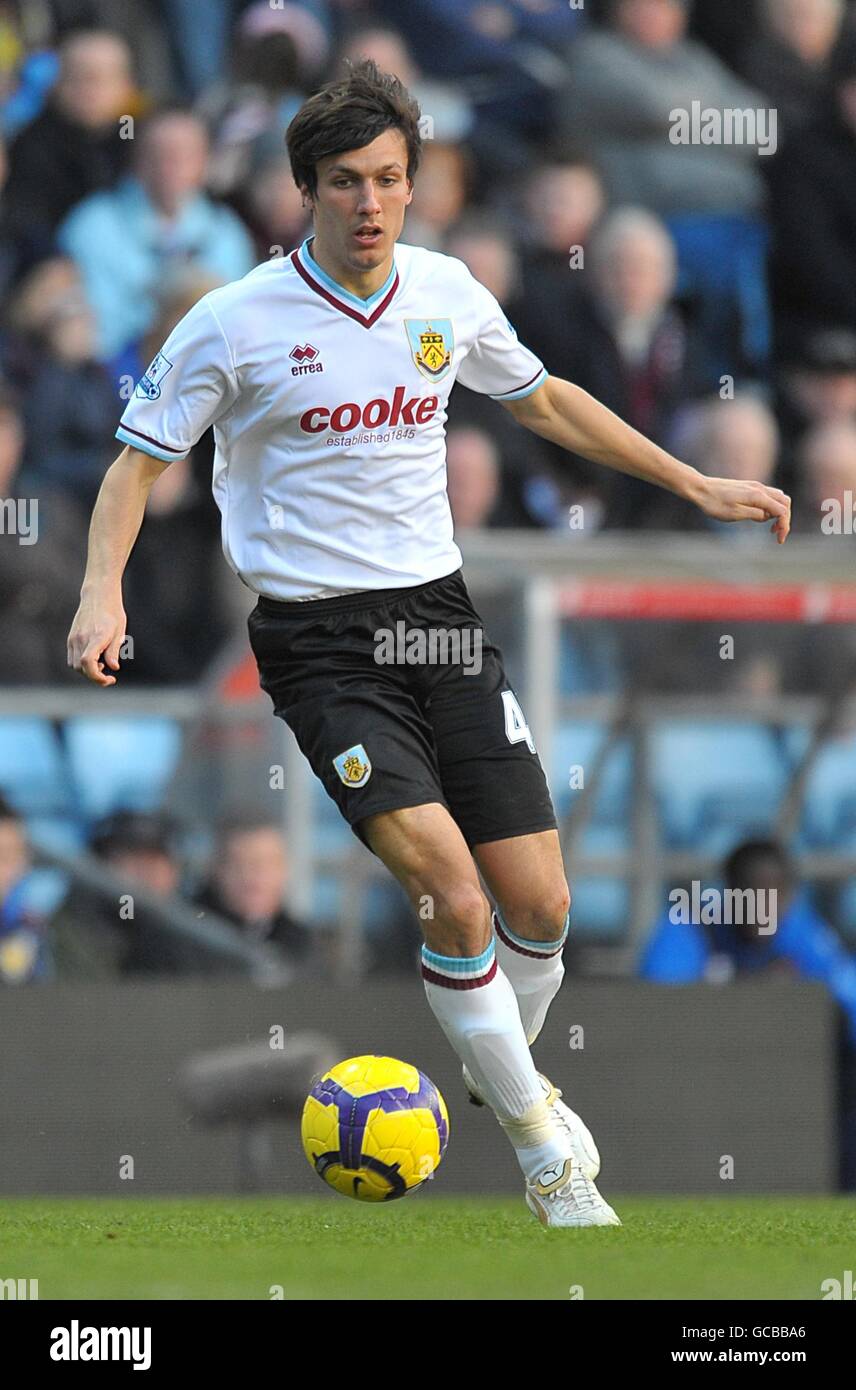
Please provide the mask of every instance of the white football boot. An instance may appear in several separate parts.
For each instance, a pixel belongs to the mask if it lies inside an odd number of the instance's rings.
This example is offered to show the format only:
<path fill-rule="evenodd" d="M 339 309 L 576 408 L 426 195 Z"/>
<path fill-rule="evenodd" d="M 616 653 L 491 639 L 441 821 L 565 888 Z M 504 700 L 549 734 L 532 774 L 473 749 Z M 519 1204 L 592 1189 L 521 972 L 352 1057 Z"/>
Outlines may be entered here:
<path fill-rule="evenodd" d="M 596 1226 L 622 1226 L 616 1213 L 601 1196 L 592 1180 L 585 1176 L 570 1156 L 547 1167 L 534 1182 L 526 1182 L 526 1202 L 529 1209 L 546 1228 L 576 1228 Z"/>
<path fill-rule="evenodd" d="M 561 1099 L 562 1092 L 543 1075 L 538 1073 L 545 1099 L 558 1125 L 568 1136 L 575 1164 L 583 1175 L 592 1181 L 598 1176 L 601 1164 L 600 1156 L 592 1134 L 579 1116 L 568 1107 Z M 473 1078 L 464 1065 L 463 1070 L 464 1083 L 474 1104 L 481 1106 L 485 1104 L 478 1092 Z"/>

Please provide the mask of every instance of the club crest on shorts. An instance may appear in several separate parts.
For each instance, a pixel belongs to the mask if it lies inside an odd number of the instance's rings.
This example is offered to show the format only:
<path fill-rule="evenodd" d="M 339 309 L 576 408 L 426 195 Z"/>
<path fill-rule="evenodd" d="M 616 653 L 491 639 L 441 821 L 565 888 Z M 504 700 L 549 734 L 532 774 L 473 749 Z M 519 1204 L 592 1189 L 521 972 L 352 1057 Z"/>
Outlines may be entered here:
<path fill-rule="evenodd" d="M 439 381 L 450 371 L 454 343 L 453 327 L 451 319 L 428 319 L 404 320 L 413 360 L 420 372 L 431 381 Z"/>
<path fill-rule="evenodd" d="M 372 767 L 363 744 L 357 744 L 346 750 L 333 759 L 333 764 L 340 779 L 346 787 L 353 788 L 363 786 L 368 780 L 371 774 Z"/>

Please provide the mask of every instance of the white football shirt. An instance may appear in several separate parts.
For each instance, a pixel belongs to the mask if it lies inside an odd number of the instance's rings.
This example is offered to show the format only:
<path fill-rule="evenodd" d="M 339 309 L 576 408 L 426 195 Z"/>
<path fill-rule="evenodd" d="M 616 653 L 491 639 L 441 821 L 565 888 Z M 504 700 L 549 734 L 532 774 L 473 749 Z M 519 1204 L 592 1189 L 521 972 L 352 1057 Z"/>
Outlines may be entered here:
<path fill-rule="evenodd" d="M 366 301 L 340 287 L 313 260 L 308 239 L 296 252 L 263 263 L 240 280 L 206 294 L 180 322 L 135 388 L 117 431 L 118 439 L 168 462 L 182 458 L 212 424 L 216 447 L 212 488 L 222 516 L 222 548 L 233 571 L 254 592 L 282 600 L 311 599 L 358 591 L 413 586 L 451 574 L 461 564 L 446 491 L 445 440 L 446 405 L 454 380 L 503 402 L 526 396 L 542 384 L 547 374 L 538 358 L 520 343 L 497 301 L 460 260 L 399 242 L 389 279 Z"/>

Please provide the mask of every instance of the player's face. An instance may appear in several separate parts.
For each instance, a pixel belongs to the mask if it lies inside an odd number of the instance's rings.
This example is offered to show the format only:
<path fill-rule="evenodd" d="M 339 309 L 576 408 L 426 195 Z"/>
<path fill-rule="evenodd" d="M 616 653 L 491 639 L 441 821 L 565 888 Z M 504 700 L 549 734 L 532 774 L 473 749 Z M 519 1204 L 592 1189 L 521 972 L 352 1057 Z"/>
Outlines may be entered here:
<path fill-rule="evenodd" d="M 338 268 L 338 278 L 370 276 L 378 270 L 378 284 L 382 283 L 388 272 L 395 242 L 400 234 L 406 209 L 412 198 L 412 185 L 407 176 L 407 148 L 404 136 L 397 130 L 388 130 L 363 148 L 331 156 L 318 162 L 317 170 L 317 191 L 313 201 L 316 240 L 314 250 Z"/>

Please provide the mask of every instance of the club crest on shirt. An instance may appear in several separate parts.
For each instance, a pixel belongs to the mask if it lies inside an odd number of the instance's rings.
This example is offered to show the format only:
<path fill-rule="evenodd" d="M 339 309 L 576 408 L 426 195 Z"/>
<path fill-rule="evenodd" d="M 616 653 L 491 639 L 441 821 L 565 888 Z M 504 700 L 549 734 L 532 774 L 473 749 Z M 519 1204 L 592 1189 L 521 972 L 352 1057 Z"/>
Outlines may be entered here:
<path fill-rule="evenodd" d="M 161 394 L 160 382 L 172 368 L 173 364 L 164 356 L 162 352 L 158 352 L 146 372 L 137 384 L 135 394 L 150 400 L 156 400 Z"/>
<path fill-rule="evenodd" d="M 368 780 L 371 775 L 372 767 L 363 744 L 356 744 L 333 759 L 333 764 L 340 779 L 346 787 L 353 788 L 363 786 Z"/>
<path fill-rule="evenodd" d="M 454 343 L 453 328 L 451 319 L 429 319 L 404 320 L 413 361 L 422 375 L 432 381 L 439 381 L 450 371 Z"/>

